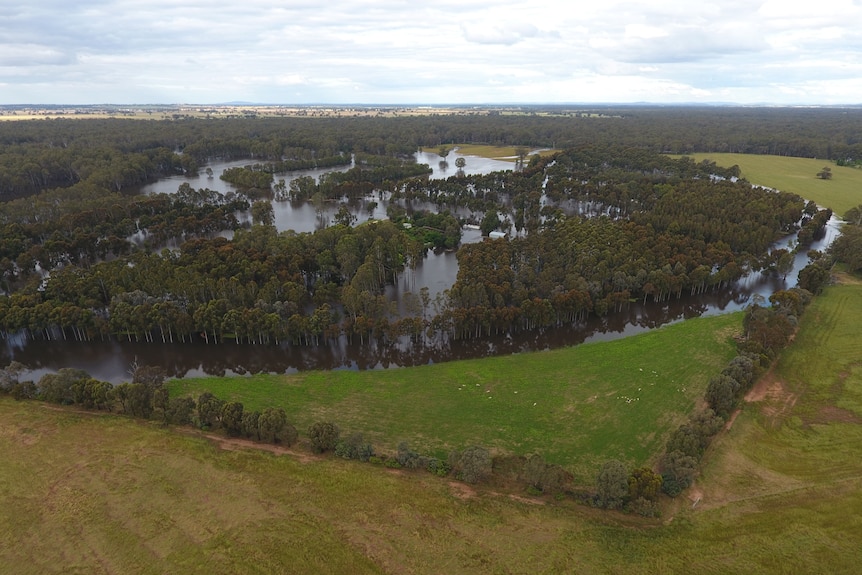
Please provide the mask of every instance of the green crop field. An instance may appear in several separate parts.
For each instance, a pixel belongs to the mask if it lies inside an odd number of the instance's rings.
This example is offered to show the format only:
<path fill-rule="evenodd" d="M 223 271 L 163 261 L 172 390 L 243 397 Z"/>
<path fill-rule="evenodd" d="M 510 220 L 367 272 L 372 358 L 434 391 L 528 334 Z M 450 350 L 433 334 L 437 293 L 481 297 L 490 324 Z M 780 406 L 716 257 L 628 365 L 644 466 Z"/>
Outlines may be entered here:
<path fill-rule="evenodd" d="M 379 449 L 393 453 L 399 441 L 407 441 L 413 450 L 444 457 L 449 451 L 477 444 L 501 452 L 523 455 L 536 453 L 571 470 L 579 481 L 590 482 L 603 461 L 614 458 L 636 465 L 650 463 L 661 451 L 669 433 L 685 419 L 702 396 L 710 375 L 716 374 L 735 355 L 734 337 L 742 327 L 740 313 L 691 320 L 620 340 L 542 352 L 379 371 L 330 371 L 281 376 L 217 377 L 172 380 L 170 393 L 196 397 L 206 390 L 227 401 L 240 401 L 246 409 L 259 410 L 265 407 L 283 407 L 300 432 L 316 421 L 335 421 L 345 433 L 360 432 Z"/>
<path fill-rule="evenodd" d="M 0 398 L 0 511 L 0 573 L 72 573 L 614 573 L 619 574 L 858 573 L 862 519 L 862 332 L 862 285 L 829 287 L 802 318 L 799 335 L 770 375 L 754 389 L 754 399 L 708 451 L 701 479 L 677 500 L 665 501 L 661 519 L 649 520 L 593 509 L 568 500 L 559 501 L 483 490 L 427 474 L 388 470 L 369 464 L 292 453 L 282 454 L 212 441 L 193 430 L 176 430 L 119 416 L 54 409 L 44 404 Z M 582 346 L 614 349 L 617 342 Z"/>
<path fill-rule="evenodd" d="M 707 159 L 726 167 L 736 165 L 740 167 L 742 176 L 752 183 L 798 194 L 823 206 L 831 208 L 838 216 L 842 216 L 851 208 L 862 204 L 862 170 L 849 167 L 837 166 L 827 160 L 767 155 L 705 153 L 691 155 L 698 162 Z M 831 168 L 833 175 L 831 180 L 822 180 L 815 175 L 827 166 Z"/>

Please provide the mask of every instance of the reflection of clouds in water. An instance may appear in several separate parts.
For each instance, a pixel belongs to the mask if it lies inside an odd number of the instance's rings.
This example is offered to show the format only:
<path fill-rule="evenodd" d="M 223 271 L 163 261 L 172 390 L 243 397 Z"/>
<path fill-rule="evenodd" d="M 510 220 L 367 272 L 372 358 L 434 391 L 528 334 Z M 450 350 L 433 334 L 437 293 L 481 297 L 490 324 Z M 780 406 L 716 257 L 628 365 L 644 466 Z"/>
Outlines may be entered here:
<path fill-rule="evenodd" d="M 215 162 L 201 168 L 197 177 L 171 176 L 140 188 L 141 194 L 174 193 L 184 182 L 196 189 L 206 188 L 223 193 L 236 192 L 236 187 L 219 178 L 227 168 L 247 166 L 256 163 L 249 160 L 239 160 L 226 162 Z M 330 224 L 342 201 L 328 201 L 323 211 L 323 221 L 319 221 L 314 207 L 308 202 L 273 201 L 274 223 L 278 231 L 294 230 L 298 233 L 311 232 Z M 449 168 L 448 159 L 454 162 L 463 157 L 466 163 L 462 173 L 468 175 L 485 174 L 497 171 L 510 171 L 513 167 L 513 163 L 474 156 L 463 156 L 452 150 L 447 158 L 446 167 L 441 167 L 440 156 L 433 152 L 417 152 L 415 156 L 418 162 L 426 164 L 432 169 L 431 179 L 444 179 L 455 174 Z M 386 211 L 390 201 L 374 196 L 347 203 L 351 213 L 357 217 L 357 224 L 373 219 L 387 219 Z M 295 171 L 289 173 L 275 175 L 275 183 L 284 178 L 286 187 L 296 178 L 308 176 L 318 180 L 321 175 L 335 171 L 347 171 L 351 166 L 344 167 Z M 416 210 L 422 209 L 437 212 L 436 204 L 424 202 L 412 202 L 411 207 Z M 460 208 L 455 215 L 465 217 L 472 215 L 468 208 Z M 251 219 L 246 214 L 238 214 L 240 222 Z M 368 205 L 372 201 L 377 202 L 377 206 L 369 212 Z M 206 173 L 207 166 L 213 170 L 213 176 L 209 177 Z M 477 240 L 463 239 L 465 243 Z"/>

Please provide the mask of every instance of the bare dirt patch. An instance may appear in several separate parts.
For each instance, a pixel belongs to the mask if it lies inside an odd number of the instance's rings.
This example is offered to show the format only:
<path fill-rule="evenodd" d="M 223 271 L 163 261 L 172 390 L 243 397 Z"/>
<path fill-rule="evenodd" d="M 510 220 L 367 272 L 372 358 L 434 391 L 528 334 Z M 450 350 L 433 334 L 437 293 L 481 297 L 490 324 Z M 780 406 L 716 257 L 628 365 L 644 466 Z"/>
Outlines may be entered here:
<path fill-rule="evenodd" d="M 320 458 L 310 454 L 284 446 L 264 443 L 260 443 L 245 439 L 237 438 L 232 438 L 211 434 L 202 433 L 201 436 L 211 441 L 217 445 L 222 449 L 227 451 L 250 450 L 255 450 L 271 452 L 277 455 L 288 455 L 303 463 L 314 461 Z"/>
<path fill-rule="evenodd" d="M 448 484 L 453 495 L 457 498 L 463 500 L 467 500 L 476 497 L 477 493 L 475 489 L 466 484 L 455 481 L 450 481 Z"/>
<path fill-rule="evenodd" d="M 790 414 L 798 399 L 798 395 L 790 391 L 784 383 L 775 376 L 774 372 L 770 371 L 762 377 L 745 396 L 745 401 L 751 403 L 762 403 L 761 412 L 774 424 L 786 416 Z"/>

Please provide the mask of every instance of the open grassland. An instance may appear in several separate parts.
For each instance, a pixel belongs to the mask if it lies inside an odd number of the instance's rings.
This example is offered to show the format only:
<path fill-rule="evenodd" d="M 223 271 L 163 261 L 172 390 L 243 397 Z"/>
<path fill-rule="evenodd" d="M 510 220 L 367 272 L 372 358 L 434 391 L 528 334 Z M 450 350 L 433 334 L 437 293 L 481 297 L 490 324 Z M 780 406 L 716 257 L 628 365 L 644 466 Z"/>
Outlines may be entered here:
<path fill-rule="evenodd" d="M 9 573 L 586 573 L 651 574 L 674 573 L 858 573 L 862 535 L 862 332 L 862 285 L 831 286 L 804 315 L 798 337 L 732 426 L 712 446 L 701 478 L 690 492 L 667 504 L 661 521 L 648 521 L 589 508 L 567 500 L 558 502 L 475 489 L 423 473 L 397 472 L 362 463 L 248 449 L 222 449 L 196 432 L 180 432 L 111 415 L 83 414 L 0 398 L 0 550 L 0 572 Z"/>
<path fill-rule="evenodd" d="M 737 165 L 741 168 L 741 175 L 753 184 L 766 186 L 788 192 L 795 193 L 820 205 L 831 208 L 838 216 L 842 216 L 851 208 L 862 204 L 862 170 L 849 167 L 837 166 L 828 160 L 766 155 L 703 153 L 690 156 L 699 162 L 705 159 L 715 161 L 717 165 L 726 167 Z M 822 180 L 815 175 L 824 167 L 830 167 L 833 175 L 832 180 Z"/>
<path fill-rule="evenodd" d="M 499 146 L 475 144 L 457 144 L 456 147 L 460 154 L 468 156 L 476 156 L 505 161 L 515 162 L 517 159 L 517 152 L 515 146 Z"/>
<path fill-rule="evenodd" d="M 514 162 L 517 161 L 518 152 L 516 146 L 499 146 L 475 144 L 457 144 L 456 147 L 460 154 L 468 156 L 477 156 L 491 159 Z M 537 152 L 541 155 L 552 155 L 556 150 L 542 150 Z M 532 154 L 535 151 L 531 149 Z"/>
<path fill-rule="evenodd" d="M 171 394 L 196 396 L 207 390 L 226 401 L 240 401 L 248 410 L 282 406 L 300 431 L 317 421 L 334 421 L 345 433 L 360 432 L 380 450 L 394 452 L 399 441 L 406 441 L 415 451 L 445 457 L 449 451 L 477 444 L 499 453 L 540 454 L 547 460 L 562 465 L 574 473 L 578 481 L 590 483 L 603 462 L 614 457 L 635 466 L 648 463 L 660 453 L 669 433 L 685 419 L 700 399 L 710 376 L 718 372 L 735 354 L 734 336 L 741 330 L 741 314 L 694 319 L 621 340 L 584 345 L 557 350 L 382 371 L 335 371 L 241 377 L 181 378 L 170 383 Z"/>

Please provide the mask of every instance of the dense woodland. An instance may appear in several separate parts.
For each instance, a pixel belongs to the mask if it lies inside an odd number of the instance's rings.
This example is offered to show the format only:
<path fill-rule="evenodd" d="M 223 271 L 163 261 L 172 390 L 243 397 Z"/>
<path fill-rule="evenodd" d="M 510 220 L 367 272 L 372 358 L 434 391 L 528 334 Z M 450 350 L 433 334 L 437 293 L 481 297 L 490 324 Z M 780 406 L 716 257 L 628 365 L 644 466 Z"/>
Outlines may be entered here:
<path fill-rule="evenodd" d="M 40 339 L 104 340 L 112 337 L 141 341 L 317 345 L 343 337 L 357 342 L 410 340 L 419 346 L 577 322 L 587 315 L 613 313 L 634 300 L 661 301 L 716 288 L 763 268 L 782 274 L 793 254 L 768 248 L 780 236 L 802 229 L 799 250 L 820 232 L 830 214 L 794 195 L 753 188 L 738 178 L 738 170 L 661 155 L 660 151 L 745 151 L 857 157 L 853 126 L 862 116 L 858 110 L 814 110 L 626 109 L 593 118 L 585 114 L 548 117 L 539 115 L 313 119 L 303 118 L 155 121 L 117 120 L 47 120 L 0 123 L 0 224 L 3 236 L 0 245 L 0 331 Z M 519 171 L 433 180 L 411 155 L 418 147 L 467 141 L 567 148 L 550 156 L 535 157 Z M 514 231 L 514 238 L 460 246 L 458 279 L 451 290 L 433 299 L 427 292 L 409 294 L 400 313 L 384 295 L 384 288 L 419 264 L 429 247 L 458 248 L 461 222 L 452 214 L 463 207 L 480 216 L 483 230 Z M 277 232 L 272 226 L 270 201 L 346 202 L 375 197 L 392 201 L 388 220 L 357 225 L 347 210 L 336 217 L 336 224 L 312 233 Z M 136 186 L 169 174 L 194 172 L 215 159 L 249 159 L 256 163 L 224 174 L 240 191 L 226 194 L 182 185 L 176 194 L 137 195 Z M 350 160 L 352 169 L 293 180 L 289 187 L 274 178 L 290 169 L 344 165 Z M 413 199 L 432 202 L 438 213 L 407 209 Z M 240 224 L 241 213 L 251 213 L 254 225 Z"/>

